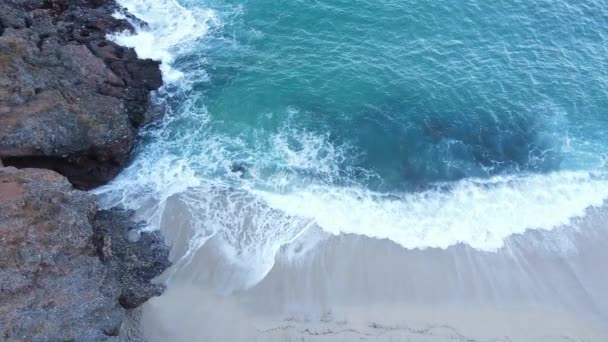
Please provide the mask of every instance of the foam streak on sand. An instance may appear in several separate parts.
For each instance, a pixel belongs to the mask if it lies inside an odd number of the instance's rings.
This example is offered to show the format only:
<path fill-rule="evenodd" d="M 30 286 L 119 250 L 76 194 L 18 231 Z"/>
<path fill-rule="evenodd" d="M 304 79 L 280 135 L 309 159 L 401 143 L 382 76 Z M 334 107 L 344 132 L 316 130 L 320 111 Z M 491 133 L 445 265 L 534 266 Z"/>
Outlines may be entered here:
<path fill-rule="evenodd" d="M 445 248 L 463 243 L 481 251 L 495 251 L 503 247 L 505 240 L 514 234 L 520 234 L 529 229 L 551 230 L 569 224 L 573 218 L 583 216 L 589 206 L 601 206 L 608 193 L 608 181 L 585 173 L 560 173 L 461 181 L 446 189 L 398 195 L 381 194 L 355 188 L 310 187 L 286 193 L 279 193 L 253 189 L 236 189 L 223 182 L 209 182 L 197 178 L 188 167 L 167 160 L 166 168 L 157 163 L 157 168 L 138 176 L 151 181 L 133 182 L 133 177 L 121 178 L 112 186 L 98 190 L 107 206 L 120 203 L 139 212 L 140 218 L 148 221 L 150 228 L 169 230 L 168 234 L 186 234 L 188 247 L 178 254 L 190 258 L 212 239 L 214 248 L 221 251 L 232 273 L 240 273 L 239 277 L 232 277 L 232 282 L 223 282 L 223 291 L 252 287 L 264 278 L 273 267 L 277 253 L 283 247 L 296 258 L 301 257 L 323 239 L 316 233 L 307 234 L 305 230 L 313 226 L 331 234 L 338 235 L 345 233 L 390 240 L 408 249 Z M 572 246 L 568 237 L 562 240 L 555 238 L 552 244 L 540 245 L 536 248 L 549 248 L 557 252 L 564 252 Z M 166 182 L 155 182 L 161 178 Z"/>

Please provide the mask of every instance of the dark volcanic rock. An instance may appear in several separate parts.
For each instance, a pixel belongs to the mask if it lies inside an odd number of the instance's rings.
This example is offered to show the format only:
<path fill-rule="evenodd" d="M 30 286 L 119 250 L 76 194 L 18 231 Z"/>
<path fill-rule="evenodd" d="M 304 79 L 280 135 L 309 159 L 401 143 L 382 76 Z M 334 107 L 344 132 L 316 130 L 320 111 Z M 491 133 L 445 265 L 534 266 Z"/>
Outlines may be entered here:
<path fill-rule="evenodd" d="M 144 233 L 139 236 L 137 226 L 130 222 L 131 213 L 117 210 L 97 212 L 93 196 L 73 188 L 66 178 L 50 170 L 5 168 L 0 168 L 0 340 L 17 341 L 122 341 L 118 334 L 127 309 L 137 307 L 153 296 L 160 295 L 165 286 L 149 283 L 169 266 L 167 248 L 159 233 Z"/>
<path fill-rule="evenodd" d="M 50 170 L 2 168 L 0 172 L 0 340 L 19 341 L 49 341 L 82 340 L 101 341 L 117 334 L 126 310 L 116 301 L 121 292 L 120 284 L 109 269 L 102 264 L 91 241 L 93 233 L 91 222 L 95 215 L 95 202 L 91 195 L 73 189 L 70 183 L 62 176 Z"/>
<path fill-rule="evenodd" d="M 139 59 L 133 50 L 118 46 L 105 38 L 108 33 L 132 29 L 126 21 L 113 18 L 111 14 L 118 9 L 111 0 L 3 0 L 0 4 L 0 155 L 5 165 L 53 169 L 66 176 L 78 188 L 87 189 L 103 184 L 116 175 L 125 164 L 134 143 L 138 127 L 145 123 L 150 91 L 158 88 L 162 81 L 157 62 Z"/>
<path fill-rule="evenodd" d="M 109 211 L 101 211 L 97 214 L 94 225 L 94 242 L 101 259 L 112 271 L 120 282 L 122 287 L 122 291 L 119 298 L 120 303 L 126 308 L 136 308 L 152 297 L 161 295 L 165 288 L 163 284 L 151 284 L 151 280 L 159 275 L 170 266 L 169 258 L 169 251 L 160 232 L 140 232 L 141 227 L 131 221 L 132 212 L 114 209 Z"/>

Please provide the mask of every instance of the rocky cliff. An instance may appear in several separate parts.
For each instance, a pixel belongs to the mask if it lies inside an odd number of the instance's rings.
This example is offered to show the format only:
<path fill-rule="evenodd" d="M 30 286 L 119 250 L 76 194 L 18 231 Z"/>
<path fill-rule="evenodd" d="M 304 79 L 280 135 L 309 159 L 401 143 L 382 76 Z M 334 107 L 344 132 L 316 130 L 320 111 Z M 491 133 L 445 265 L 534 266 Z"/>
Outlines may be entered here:
<path fill-rule="evenodd" d="M 135 142 L 137 128 L 145 123 L 150 91 L 158 88 L 163 81 L 156 61 L 140 60 L 132 49 L 123 48 L 106 39 L 107 33 L 132 29 L 127 21 L 114 18 L 111 14 L 120 9 L 111 0 L 4 0 L 0 5 L 0 158 L 9 166 L 52 169 L 64 175 L 79 189 L 88 189 L 106 183 L 122 169 Z"/>
<path fill-rule="evenodd" d="M 119 211 L 97 212 L 94 196 L 75 189 L 64 177 L 51 170 L 0 168 L 0 340 L 19 341 L 104 341 L 117 336 L 126 310 L 140 305 L 151 297 L 161 294 L 163 287 L 149 282 L 168 267 L 168 251 L 158 233 L 139 233 L 136 225 L 130 222 L 128 213 Z M 129 240 L 129 235 L 137 237 Z"/>
<path fill-rule="evenodd" d="M 106 39 L 106 34 L 119 30 L 132 30 L 128 22 L 111 17 L 113 12 L 120 10 L 112 0 L 3 0 L 0 4 L 0 341 L 122 341 L 119 331 L 127 309 L 135 308 L 162 291 L 164 287 L 149 282 L 168 267 L 168 252 L 161 235 L 140 233 L 137 225 L 130 221 L 130 213 L 120 211 L 98 211 L 94 196 L 77 189 L 89 189 L 110 181 L 124 166 L 136 141 L 137 129 L 146 123 L 150 92 L 161 85 L 162 79 L 157 62 L 138 59 L 134 50 L 121 47 Z"/>

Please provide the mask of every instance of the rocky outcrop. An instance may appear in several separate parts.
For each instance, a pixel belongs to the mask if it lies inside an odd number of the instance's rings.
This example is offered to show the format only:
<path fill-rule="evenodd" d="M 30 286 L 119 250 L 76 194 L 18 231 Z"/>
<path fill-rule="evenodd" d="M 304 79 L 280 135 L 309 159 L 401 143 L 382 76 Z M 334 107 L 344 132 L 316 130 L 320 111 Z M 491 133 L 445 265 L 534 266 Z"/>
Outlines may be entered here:
<path fill-rule="evenodd" d="M 125 312 L 116 299 L 120 294 L 120 285 L 101 262 L 91 242 L 93 231 L 91 223 L 95 215 L 95 201 L 90 195 L 73 189 L 69 182 L 57 173 L 48 170 L 4 168 L 0 172 L 0 339 L 18 341 L 32 340 L 55 341 L 74 339 L 80 336 L 109 336 L 116 335 Z"/>
<path fill-rule="evenodd" d="M 77 190 L 62 176 L 52 171 L 36 169 L 19 169 L 8 167 L 0 169 L 0 340 L 17 341 L 121 341 L 119 330 L 127 309 L 140 305 L 151 297 L 160 294 L 163 286 L 150 284 L 150 280 L 168 267 L 168 252 L 160 235 L 144 233 L 140 236 L 128 213 L 119 211 L 97 212 L 94 198 L 90 194 Z"/>
<path fill-rule="evenodd" d="M 132 49 L 124 48 L 106 39 L 107 33 L 132 29 L 126 21 L 111 16 L 118 9 L 112 0 L 3 0 L 0 4 L 0 157 L 6 165 L 52 169 L 66 176 L 77 188 L 87 189 L 106 183 L 118 173 L 127 161 L 135 140 L 138 127 L 145 123 L 150 91 L 158 88 L 163 81 L 156 61 L 140 60 Z"/>
<path fill-rule="evenodd" d="M 127 310 L 138 306 L 163 291 L 163 286 L 151 283 L 152 279 L 168 267 L 168 252 L 159 233 L 140 233 L 140 227 L 130 221 L 131 213 L 115 210 L 98 212 L 94 196 L 74 188 L 87 189 L 106 183 L 117 174 L 128 160 L 139 127 L 146 123 L 150 91 L 158 88 L 163 81 L 156 61 L 138 59 L 133 49 L 121 47 L 106 39 L 107 33 L 132 29 L 127 21 L 114 18 L 112 14 L 119 9 L 112 0 L 0 0 L 0 341 L 124 341 L 119 331 Z"/>
<path fill-rule="evenodd" d="M 122 290 L 118 299 L 122 306 L 129 309 L 138 307 L 152 297 L 161 295 L 165 288 L 164 285 L 152 283 L 152 279 L 158 276 L 170 266 L 168 249 L 159 231 L 149 232 L 142 232 L 143 226 L 136 224 L 132 221 L 133 212 L 116 209 L 106 211 L 99 211 L 93 224 L 94 230 L 93 242 L 102 261 L 111 271 L 121 285 Z"/>

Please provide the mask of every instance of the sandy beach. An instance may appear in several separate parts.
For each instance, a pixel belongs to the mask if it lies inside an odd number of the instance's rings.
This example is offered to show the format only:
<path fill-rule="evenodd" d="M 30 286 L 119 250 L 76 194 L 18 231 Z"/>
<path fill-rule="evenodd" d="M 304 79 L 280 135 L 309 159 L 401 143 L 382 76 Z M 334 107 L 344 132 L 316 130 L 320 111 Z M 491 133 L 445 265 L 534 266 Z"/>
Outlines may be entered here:
<path fill-rule="evenodd" d="M 187 261 L 181 260 L 158 281 L 167 281 L 168 289 L 163 296 L 153 299 L 143 307 L 141 325 L 144 336 L 151 341 L 221 341 L 506 341 L 608 341 L 608 297 L 605 292 L 608 282 L 604 262 L 608 257 L 604 246 L 608 243 L 607 212 L 605 207 L 586 211 L 587 215 L 574 221 L 571 225 L 550 231 L 532 231 L 510 237 L 503 248 L 494 252 L 480 252 L 462 244 L 445 249 L 407 250 L 392 242 L 353 235 L 331 236 L 311 229 L 308 235 L 317 234 L 315 246 L 298 255 L 301 241 L 312 240 L 305 236 L 282 248 L 275 259 L 275 264 L 265 277 L 253 287 L 227 289 L 227 284 L 238 284 L 244 271 L 227 260 L 218 242 L 212 238 Z M 188 233 L 166 230 L 167 235 L 179 238 L 174 241 L 173 259 L 178 260 L 184 251 Z M 173 224 L 172 229 L 184 229 L 188 224 Z"/>

